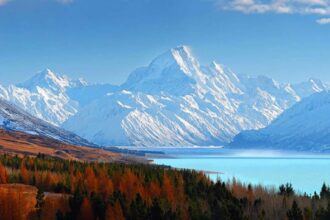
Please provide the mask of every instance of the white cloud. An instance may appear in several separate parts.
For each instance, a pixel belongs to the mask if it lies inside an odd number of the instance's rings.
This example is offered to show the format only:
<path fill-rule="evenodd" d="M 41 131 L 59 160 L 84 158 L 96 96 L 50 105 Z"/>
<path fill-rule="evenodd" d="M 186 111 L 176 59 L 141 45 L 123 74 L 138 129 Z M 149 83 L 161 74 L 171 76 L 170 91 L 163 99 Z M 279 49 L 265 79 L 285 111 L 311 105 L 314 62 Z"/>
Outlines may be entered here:
<path fill-rule="evenodd" d="M 323 19 L 318 19 L 316 22 L 321 25 L 323 25 L 330 24 L 330 18 L 321 18 Z"/>
<path fill-rule="evenodd" d="M 49 1 L 54 1 L 59 3 L 62 4 L 69 4 L 74 2 L 74 0 L 51 0 Z M 2 6 L 6 4 L 11 1 L 13 0 L 0 0 L 0 6 Z"/>
<path fill-rule="evenodd" d="M 74 0 L 55 0 L 58 2 L 62 4 L 68 4 L 73 3 Z"/>
<path fill-rule="evenodd" d="M 220 8 L 221 9 L 225 10 L 238 11 L 244 13 L 267 13 L 288 14 L 307 14 L 326 15 L 330 15 L 330 0 L 216 0 Z"/>
<path fill-rule="evenodd" d="M 8 3 L 10 0 L 0 0 L 0 6 L 2 6 Z"/>

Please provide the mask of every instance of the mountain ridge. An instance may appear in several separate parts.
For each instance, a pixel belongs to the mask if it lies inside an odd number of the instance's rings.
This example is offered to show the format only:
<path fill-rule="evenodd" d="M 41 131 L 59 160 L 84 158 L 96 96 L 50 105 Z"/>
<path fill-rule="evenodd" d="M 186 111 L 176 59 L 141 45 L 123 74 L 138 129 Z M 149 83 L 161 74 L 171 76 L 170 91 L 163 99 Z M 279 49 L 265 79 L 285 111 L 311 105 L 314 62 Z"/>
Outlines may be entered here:
<path fill-rule="evenodd" d="M 237 75 L 223 65 L 214 62 L 207 66 L 201 66 L 186 47 L 178 47 L 170 50 L 157 57 L 146 67 L 140 68 L 132 72 L 127 81 L 115 92 L 96 100 L 93 104 L 84 108 L 64 123 L 63 127 L 73 131 L 99 144 L 151 146 L 220 145 L 229 143 L 236 134 L 243 130 L 258 129 L 265 127 L 286 109 L 302 99 L 296 93 L 290 84 L 282 84 L 265 76 L 253 77 Z M 76 126 L 79 121 L 80 125 Z"/>
<path fill-rule="evenodd" d="M 315 78 L 303 83 L 291 85 L 277 82 L 273 79 L 263 76 L 254 77 L 236 74 L 226 66 L 214 62 L 205 66 L 200 64 L 187 46 L 180 46 L 169 50 L 152 60 L 148 66 L 139 68 L 132 72 L 126 81 L 121 86 L 90 84 L 81 80 L 73 80 L 46 70 L 40 80 L 32 80 L 25 82 L 24 86 L 17 85 L 6 88 L 0 86 L 0 96 L 22 108 L 37 117 L 76 133 L 92 142 L 102 145 L 133 145 L 152 146 L 223 145 L 232 141 L 233 137 L 242 131 L 263 128 L 267 126 L 283 112 L 305 97 L 328 88 L 325 84 Z"/>
<path fill-rule="evenodd" d="M 37 118 L 36 118 L 13 104 L 6 101 L 0 98 L 0 128 L 9 131 L 13 131 L 22 132 L 33 135 L 43 136 L 57 140 L 65 143 L 70 144 L 81 146 L 91 146 L 95 147 L 97 146 L 73 133 L 52 125 Z"/>

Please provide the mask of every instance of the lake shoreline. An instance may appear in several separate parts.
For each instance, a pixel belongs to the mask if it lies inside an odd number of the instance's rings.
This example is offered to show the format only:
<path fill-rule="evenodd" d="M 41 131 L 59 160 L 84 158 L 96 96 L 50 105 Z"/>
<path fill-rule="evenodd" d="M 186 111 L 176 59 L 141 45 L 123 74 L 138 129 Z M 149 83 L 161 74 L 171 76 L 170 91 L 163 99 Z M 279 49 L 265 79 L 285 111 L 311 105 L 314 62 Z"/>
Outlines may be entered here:
<path fill-rule="evenodd" d="M 231 152 L 218 149 L 217 150 L 199 149 L 198 152 L 187 152 L 186 149 L 181 150 L 175 149 L 169 149 L 160 157 L 150 157 L 149 159 L 153 160 L 152 164 L 168 166 L 177 169 L 188 169 L 202 172 L 209 176 L 211 180 L 215 181 L 219 178 L 225 182 L 232 181 L 234 178 L 244 184 L 251 184 L 255 186 L 259 185 L 268 188 L 278 188 L 281 184 L 292 183 L 297 193 L 302 194 L 306 193 L 310 195 L 314 193 L 314 191 L 319 192 L 323 183 L 330 183 L 330 171 L 325 170 L 324 167 L 330 167 L 330 155 L 314 154 L 309 155 L 305 153 L 297 155 L 292 153 L 288 154 L 271 154 L 268 152 L 253 152 L 256 154 L 237 152 L 238 151 Z"/>

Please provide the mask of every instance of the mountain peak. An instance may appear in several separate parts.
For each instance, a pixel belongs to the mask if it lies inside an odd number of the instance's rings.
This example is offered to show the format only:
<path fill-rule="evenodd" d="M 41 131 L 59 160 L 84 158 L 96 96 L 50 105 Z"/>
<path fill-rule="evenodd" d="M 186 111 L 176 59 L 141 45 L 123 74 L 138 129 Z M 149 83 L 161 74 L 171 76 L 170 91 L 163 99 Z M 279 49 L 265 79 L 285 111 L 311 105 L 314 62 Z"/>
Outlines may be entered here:
<path fill-rule="evenodd" d="M 190 47 L 189 47 L 185 45 L 181 45 L 176 47 L 175 47 L 171 49 L 170 49 L 172 53 L 178 52 L 178 53 L 182 54 L 191 55 L 191 51 Z"/>
<path fill-rule="evenodd" d="M 37 87 L 50 89 L 54 91 L 61 91 L 63 90 L 70 85 L 70 80 L 65 76 L 61 76 L 55 73 L 49 69 L 44 69 L 46 70 L 41 71 L 25 82 L 18 85 L 25 88 L 33 90 L 37 89 Z"/>
<path fill-rule="evenodd" d="M 178 46 L 168 50 L 156 58 L 146 67 L 137 69 L 136 71 L 132 72 L 126 82 L 121 86 L 125 89 L 130 90 L 137 90 L 147 92 L 166 92 L 174 94 L 186 94 L 193 91 L 196 85 L 200 82 L 204 83 L 207 77 L 201 70 L 198 61 L 193 56 L 189 47 L 185 46 Z"/>
<path fill-rule="evenodd" d="M 38 77 L 38 75 L 42 78 L 48 79 L 54 81 L 59 81 L 64 79 L 68 80 L 68 77 L 64 75 L 62 75 L 62 76 L 58 74 L 47 68 L 37 74 Z"/>
<path fill-rule="evenodd" d="M 43 70 L 44 71 L 39 72 L 39 74 L 45 76 L 56 77 L 56 74 L 51 70 L 47 68 Z"/>
<path fill-rule="evenodd" d="M 324 90 L 325 86 L 321 80 L 317 78 L 311 78 L 307 81 L 312 84 L 316 90 L 320 91 Z"/>
<path fill-rule="evenodd" d="M 185 73 L 189 72 L 189 66 L 194 65 L 199 65 L 198 63 L 192 54 L 191 49 L 187 46 L 178 46 L 173 48 L 172 48 L 161 55 L 155 58 L 150 65 L 150 67 L 152 67 L 155 69 L 161 67 L 161 68 L 165 68 L 173 65 L 174 64 L 179 66 Z"/>
<path fill-rule="evenodd" d="M 193 55 L 190 48 L 187 46 L 178 46 L 174 48 L 170 49 L 172 57 L 174 58 L 176 62 L 181 68 L 186 69 L 188 69 L 185 71 L 189 71 L 190 66 L 199 66 L 199 64 L 198 62 Z"/>
<path fill-rule="evenodd" d="M 210 66 L 212 66 L 210 67 L 216 69 L 219 73 L 224 74 L 225 73 L 224 66 L 223 65 L 218 63 L 215 61 L 213 61 Z"/>

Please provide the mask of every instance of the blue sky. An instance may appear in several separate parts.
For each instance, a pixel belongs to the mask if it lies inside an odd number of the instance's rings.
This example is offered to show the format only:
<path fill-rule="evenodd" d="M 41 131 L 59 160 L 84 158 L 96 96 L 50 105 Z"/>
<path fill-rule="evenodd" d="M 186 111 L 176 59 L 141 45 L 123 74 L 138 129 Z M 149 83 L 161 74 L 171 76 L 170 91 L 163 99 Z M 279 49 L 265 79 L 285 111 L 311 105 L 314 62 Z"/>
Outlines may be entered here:
<path fill-rule="evenodd" d="M 82 77 L 92 82 L 106 82 L 118 84 L 124 81 L 130 72 L 136 68 L 147 64 L 156 56 L 170 48 L 179 45 L 188 45 L 204 65 L 215 60 L 228 66 L 236 72 L 254 75 L 266 75 L 284 82 L 298 82 L 314 76 L 330 83 L 330 0 L 160 0 L 0 0 L 0 84 L 16 83 L 25 80 L 42 69 L 49 68 L 56 72 L 63 73 L 73 78 Z"/>

